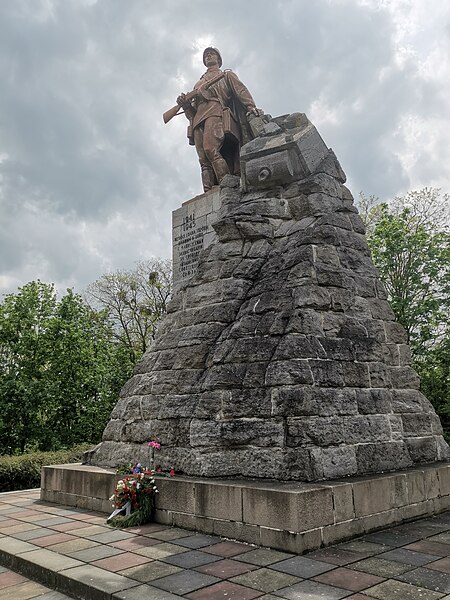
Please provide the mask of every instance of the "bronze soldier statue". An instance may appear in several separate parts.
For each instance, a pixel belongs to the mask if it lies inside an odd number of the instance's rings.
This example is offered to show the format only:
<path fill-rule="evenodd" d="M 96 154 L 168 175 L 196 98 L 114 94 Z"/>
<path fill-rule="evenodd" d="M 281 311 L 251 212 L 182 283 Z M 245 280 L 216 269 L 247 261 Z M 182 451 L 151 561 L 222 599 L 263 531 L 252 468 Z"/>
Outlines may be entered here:
<path fill-rule="evenodd" d="M 208 47 L 203 52 L 203 63 L 208 68 L 189 94 L 181 94 L 177 99 L 177 106 L 163 115 L 166 123 L 182 108 L 189 121 L 188 136 L 190 144 L 195 145 L 200 162 L 203 187 L 205 192 L 220 182 L 227 173 L 239 175 L 239 148 L 253 137 L 248 126 L 247 115 L 252 114 L 257 116 L 259 112 L 251 95 L 247 88 L 231 70 L 221 70 L 222 60 L 220 53 L 216 48 Z"/>

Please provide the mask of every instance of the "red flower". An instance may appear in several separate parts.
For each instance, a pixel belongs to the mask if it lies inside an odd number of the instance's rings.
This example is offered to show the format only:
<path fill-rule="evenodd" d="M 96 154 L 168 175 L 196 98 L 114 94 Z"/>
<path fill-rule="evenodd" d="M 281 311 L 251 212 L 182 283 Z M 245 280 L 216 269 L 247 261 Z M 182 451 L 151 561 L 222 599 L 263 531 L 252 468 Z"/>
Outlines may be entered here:
<path fill-rule="evenodd" d="M 175 476 L 175 471 L 173 467 L 172 467 L 169 472 L 170 477 L 171 476 Z"/>
<path fill-rule="evenodd" d="M 156 472 L 160 473 L 161 471 L 162 473 L 162 469 L 161 466 L 157 465 L 159 466 L 156 466 Z"/>

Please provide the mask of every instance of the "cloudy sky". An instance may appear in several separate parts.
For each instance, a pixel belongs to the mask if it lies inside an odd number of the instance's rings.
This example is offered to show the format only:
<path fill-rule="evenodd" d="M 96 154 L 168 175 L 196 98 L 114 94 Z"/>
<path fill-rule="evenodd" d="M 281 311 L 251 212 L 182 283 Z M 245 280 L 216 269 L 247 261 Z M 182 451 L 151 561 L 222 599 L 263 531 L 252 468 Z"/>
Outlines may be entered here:
<path fill-rule="evenodd" d="M 448 0 L 195 0 L 166 0 L 0 0 L 0 295 L 36 278 L 53 283 L 62 291 L 69 286 L 80 292 L 104 272 L 130 268 L 140 259 L 171 256 L 171 211 L 202 190 L 195 150 L 186 143 L 184 117 L 178 117 L 165 126 L 160 115 L 173 105 L 180 91 L 188 91 L 204 69 L 201 60 L 203 47 L 213 44 L 221 50 L 226 68 L 232 68 L 249 88 L 258 106 L 274 116 L 290 112 L 305 112 L 319 130 L 327 145 L 334 149 L 348 177 L 348 184 L 356 197 L 360 190 L 384 200 L 427 185 L 450 193 L 450 5 Z"/>

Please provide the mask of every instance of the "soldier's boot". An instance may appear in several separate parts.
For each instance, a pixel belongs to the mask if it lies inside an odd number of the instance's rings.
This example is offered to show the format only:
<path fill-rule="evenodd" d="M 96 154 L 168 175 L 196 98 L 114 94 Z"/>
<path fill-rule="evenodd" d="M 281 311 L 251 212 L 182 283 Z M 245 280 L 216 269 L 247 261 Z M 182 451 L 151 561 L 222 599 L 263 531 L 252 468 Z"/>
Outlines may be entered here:
<path fill-rule="evenodd" d="M 213 168 L 209 164 L 207 165 L 201 164 L 201 177 L 203 185 L 204 191 L 206 192 L 212 189 L 213 185 L 215 185 L 215 176 Z"/>
<path fill-rule="evenodd" d="M 221 180 L 226 176 L 224 175 L 226 175 L 230 173 L 228 166 L 226 162 L 223 158 L 216 158 L 212 163 L 216 177 L 217 180 L 220 185 Z"/>

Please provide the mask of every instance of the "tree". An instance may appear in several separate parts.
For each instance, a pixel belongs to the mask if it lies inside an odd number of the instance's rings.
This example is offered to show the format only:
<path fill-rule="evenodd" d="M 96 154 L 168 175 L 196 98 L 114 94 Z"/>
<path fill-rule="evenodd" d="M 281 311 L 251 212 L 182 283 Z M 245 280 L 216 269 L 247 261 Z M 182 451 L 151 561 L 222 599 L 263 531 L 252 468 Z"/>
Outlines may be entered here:
<path fill-rule="evenodd" d="M 2 451 L 19 449 L 23 452 L 29 440 L 34 440 L 41 435 L 42 419 L 46 404 L 45 386 L 43 382 L 48 364 L 48 346 L 46 340 L 48 324 L 56 305 L 56 297 L 53 287 L 37 281 L 25 285 L 17 295 L 8 294 L 0 308 L 0 352 L 1 370 L 0 389 L 1 423 L 0 421 Z"/>
<path fill-rule="evenodd" d="M 450 350 L 449 346 L 450 330 L 449 320 L 450 310 L 450 197 L 446 194 L 442 195 L 439 190 L 426 188 L 394 199 L 391 204 L 376 204 L 376 198 L 362 195 L 359 205 L 368 230 L 368 239 L 374 261 L 380 272 L 380 276 L 386 287 L 391 304 L 398 320 L 405 328 L 411 348 L 415 367 L 422 379 L 422 389 L 446 422 L 450 425 L 450 389 L 449 374 Z"/>
<path fill-rule="evenodd" d="M 369 217 L 375 213 L 376 218 L 369 230 L 368 237 L 374 261 L 380 272 L 381 277 L 386 287 L 392 307 L 398 319 L 405 328 L 413 352 L 418 355 L 444 337 L 450 308 L 450 232 L 447 225 L 449 209 L 449 197 L 445 194 L 441 199 L 438 190 L 425 189 L 420 192 L 411 192 L 402 198 L 398 197 L 391 206 L 382 204 L 369 211 Z"/>
<path fill-rule="evenodd" d="M 171 261 L 157 259 L 138 262 L 134 270 L 120 271 L 104 275 L 87 288 L 87 300 L 98 308 L 106 310 L 109 318 L 113 324 L 116 337 L 128 348 L 130 359 L 133 364 L 140 358 L 155 335 L 158 323 L 166 312 L 166 306 L 171 294 L 172 278 Z"/>
<path fill-rule="evenodd" d="M 48 328 L 48 341 L 51 347 L 51 360 L 48 365 L 46 381 L 48 394 L 52 402 L 53 408 L 47 415 L 47 425 L 56 438 L 57 444 L 69 447 L 76 443 L 99 440 L 121 387 L 130 375 L 134 365 L 130 363 L 125 347 L 116 341 L 110 324 L 105 313 L 95 311 L 70 289 L 58 304 Z"/>
<path fill-rule="evenodd" d="M 129 375 L 132 367 L 125 348 L 115 338 L 105 313 L 95 311 L 70 289 L 58 302 L 53 286 L 37 281 L 25 285 L 15 294 L 7 294 L 0 308 L 0 452 L 22 452 L 27 448 L 54 449 L 82 442 L 98 442 L 121 386 Z"/>

